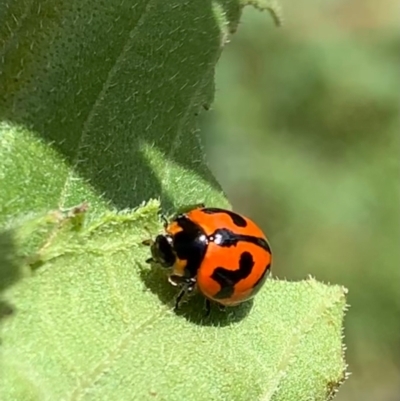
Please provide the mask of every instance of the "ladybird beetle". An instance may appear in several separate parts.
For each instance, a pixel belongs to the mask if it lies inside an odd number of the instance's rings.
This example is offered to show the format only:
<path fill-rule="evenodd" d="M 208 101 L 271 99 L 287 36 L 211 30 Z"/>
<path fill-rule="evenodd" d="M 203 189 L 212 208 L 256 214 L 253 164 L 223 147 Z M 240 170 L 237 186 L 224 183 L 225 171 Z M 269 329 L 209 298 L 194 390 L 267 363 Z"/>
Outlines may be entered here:
<path fill-rule="evenodd" d="M 229 210 L 205 206 L 201 204 L 183 209 L 169 221 L 164 218 L 164 227 L 165 233 L 159 235 L 153 240 L 147 240 L 142 243 L 151 247 L 151 257 L 145 262 L 154 263 L 171 270 L 168 281 L 173 285 L 182 288 L 176 299 L 175 309 L 177 310 L 182 297 L 196 289 L 206 298 L 207 315 L 210 311 L 210 300 L 218 303 L 221 307 L 237 305 L 254 297 L 263 285 L 271 269 L 272 256 L 270 247 L 266 237 L 260 228 L 250 219 Z"/>

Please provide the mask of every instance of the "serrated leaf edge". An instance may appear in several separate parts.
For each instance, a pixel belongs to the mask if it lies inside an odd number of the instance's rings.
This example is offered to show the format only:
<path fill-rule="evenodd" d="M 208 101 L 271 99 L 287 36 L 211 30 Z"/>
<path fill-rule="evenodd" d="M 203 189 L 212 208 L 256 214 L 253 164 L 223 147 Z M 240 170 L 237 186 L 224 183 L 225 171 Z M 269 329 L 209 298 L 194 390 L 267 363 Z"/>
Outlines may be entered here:
<path fill-rule="evenodd" d="M 299 330 L 297 325 L 293 330 L 287 346 L 283 351 L 281 355 L 281 359 L 275 377 L 269 382 L 273 385 L 260 397 L 259 401 L 272 401 L 275 394 L 276 394 L 289 370 L 296 358 L 296 349 L 299 345 L 304 337 L 309 333 L 321 317 L 329 310 L 334 308 L 338 303 L 343 302 L 343 298 L 345 297 L 346 290 L 344 287 L 340 287 L 337 292 L 335 297 L 331 298 L 330 302 L 321 302 L 321 305 L 317 309 L 317 313 L 315 313 L 315 309 L 307 315 L 304 320 L 303 329 Z M 311 278 L 305 281 L 314 287 L 317 283 L 315 279 Z M 321 299 L 324 300 L 325 298 L 323 294 L 321 294 Z"/>

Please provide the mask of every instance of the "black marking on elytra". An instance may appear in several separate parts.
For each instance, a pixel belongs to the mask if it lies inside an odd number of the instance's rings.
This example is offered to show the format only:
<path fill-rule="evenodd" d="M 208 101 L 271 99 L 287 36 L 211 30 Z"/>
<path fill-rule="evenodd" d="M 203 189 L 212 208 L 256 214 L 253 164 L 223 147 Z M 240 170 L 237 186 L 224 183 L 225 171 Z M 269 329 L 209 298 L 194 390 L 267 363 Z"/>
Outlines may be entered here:
<path fill-rule="evenodd" d="M 195 277 L 203 259 L 207 249 L 208 241 L 203 231 L 199 226 L 183 215 L 179 215 L 175 220 L 182 229 L 183 230 L 174 235 L 173 240 L 173 247 L 179 259 L 187 261 L 185 269 L 185 277 Z"/>
<path fill-rule="evenodd" d="M 241 234 L 237 234 L 230 230 L 223 228 L 225 229 L 218 229 L 212 234 L 208 237 L 210 241 L 214 242 L 218 239 L 217 245 L 223 247 L 227 247 L 236 246 L 238 242 L 242 241 L 254 244 L 262 248 L 271 253 L 270 247 L 267 241 L 263 238 L 246 235 Z"/>
<path fill-rule="evenodd" d="M 233 223 L 237 226 L 242 228 L 247 226 L 247 222 L 246 221 L 243 217 L 238 214 L 228 210 L 217 208 L 206 208 L 202 209 L 202 211 L 207 214 L 216 214 L 220 213 L 228 215 L 231 219 Z"/>
<path fill-rule="evenodd" d="M 212 296 L 216 299 L 222 299 L 229 298 L 233 295 L 235 286 L 239 281 L 244 279 L 248 277 L 251 273 L 252 269 L 254 265 L 254 261 L 252 255 L 248 252 L 242 252 L 239 262 L 239 268 L 235 270 L 227 269 L 223 267 L 218 267 L 212 272 L 211 278 L 219 284 L 221 288 L 219 292 Z"/>

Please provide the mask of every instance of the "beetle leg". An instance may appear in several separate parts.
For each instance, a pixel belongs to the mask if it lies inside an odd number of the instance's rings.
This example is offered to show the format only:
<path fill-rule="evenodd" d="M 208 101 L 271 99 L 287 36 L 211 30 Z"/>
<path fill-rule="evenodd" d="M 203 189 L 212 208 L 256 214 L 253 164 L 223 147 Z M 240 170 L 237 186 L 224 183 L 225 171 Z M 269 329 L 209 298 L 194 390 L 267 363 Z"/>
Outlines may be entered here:
<path fill-rule="evenodd" d="M 177 297 L 176 297 L 174 310 L 177 311 L 184 295 L 186 294 L 186 288 L 182 288 Z"/>
<path fill-rule="evenodd" d="M 218 304 L 219 310 L 222 312 L 226 312 L 226 306 L 221 304 Z"/>
<path fill-rule="evenodd" d="M 147 239 L 142 241 L 142 245 L 149 246 L 150 246 L 155 242 L 151 239 Z"/>
<path fill-rule="evenodd" d="M 182 286 L 185 282 L 185 278 L 181 276 L 171 274 L 168 278 L 169 283 L 174 286 Z"/>
<path fill-rule="evenodd" d="M 176 298 L 174 311 L 177 311 L 184 295 L 187 294 L 191 293 L 194 289 L 196 284 L 196 280 L 194 278 L 190 278 L 173 275 L 169 276 L 169 281 L 172 285 L 181 287 L 181 290 Z"/>
<path fill-rule="evenodd" d="M 205 317 L 208 317 L 210 315 L 211 311 L 211 303 L 207 298 L 205 301 Z"/>
<path fill-rule="evenodd" d="M 167 218 L 165 214 L 161 214 L 161 218 L 163 222 L 163 226 L 165 230 L 167 228 L 169 224 L 169 220 Z"/>

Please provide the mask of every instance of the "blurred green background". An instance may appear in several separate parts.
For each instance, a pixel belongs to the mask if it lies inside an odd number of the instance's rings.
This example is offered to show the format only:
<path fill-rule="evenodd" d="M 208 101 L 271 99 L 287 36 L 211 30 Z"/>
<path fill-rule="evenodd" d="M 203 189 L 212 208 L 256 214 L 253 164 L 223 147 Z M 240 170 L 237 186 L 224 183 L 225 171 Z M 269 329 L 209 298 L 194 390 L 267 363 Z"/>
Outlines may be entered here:
<path fill-rule="evenodd" d="M 400 400 L 400 262 L 399 156 L 400 46 L 399 17 L 397 1 L 337 0 L 290 2 L 281 0 L 285 18 L 284 26 L 276 29 L 269 15 L 247 7 L 238 30 L 224 51 L 217 68 L 216 97 L 211 113 L 203 113 L 201 124 L 210 165 L 229 197 L 235 209 L 252 217 L 264 228 L 273 246 L 275 276 L 292 280 L 302 279 L 311 274 L 321 281 L 342 284 L 349 289 L 348 301 L 351 307 L 345 321 L 346 356 L 352 376 L 340 390 L 337 401 L 389 401 Z"/>

